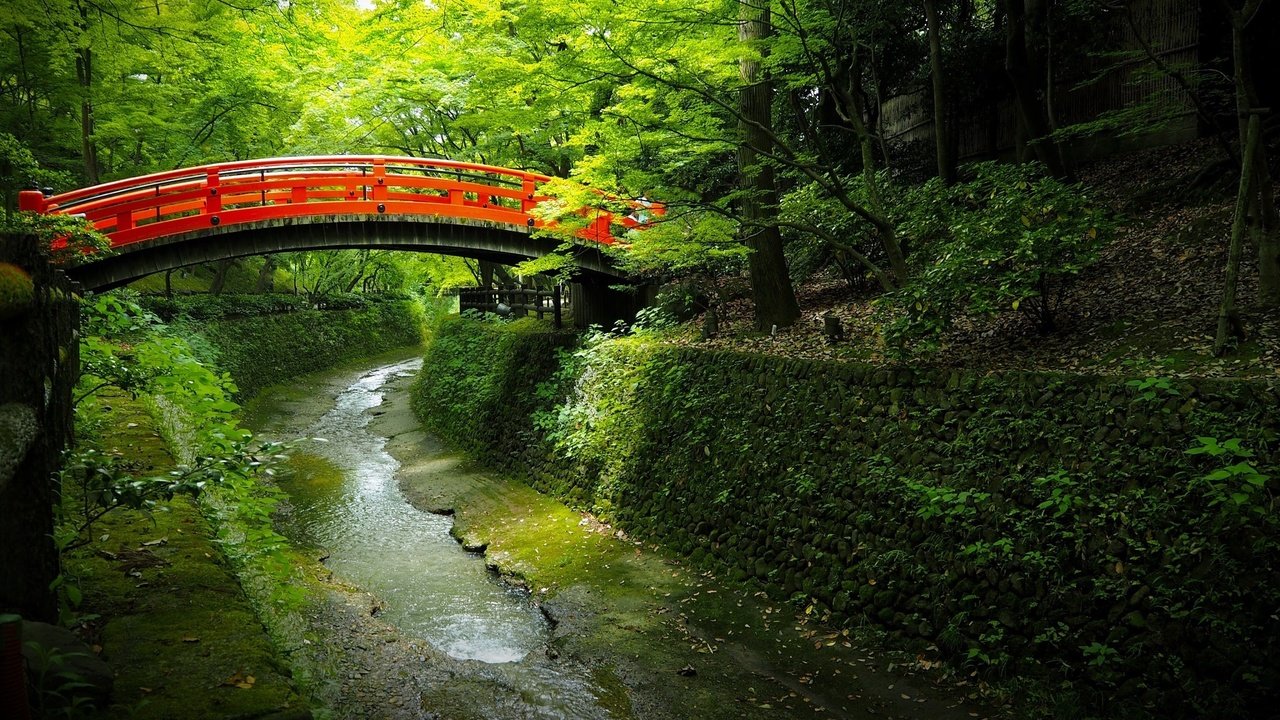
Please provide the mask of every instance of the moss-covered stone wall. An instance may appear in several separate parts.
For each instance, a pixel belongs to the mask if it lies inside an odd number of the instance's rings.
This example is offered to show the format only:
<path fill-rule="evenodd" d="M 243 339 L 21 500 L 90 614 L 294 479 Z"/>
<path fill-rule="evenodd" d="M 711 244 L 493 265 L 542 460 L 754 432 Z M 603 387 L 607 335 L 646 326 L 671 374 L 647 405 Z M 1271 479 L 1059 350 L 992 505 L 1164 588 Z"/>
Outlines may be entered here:
<path fill-rule="evenodd" d="M 1280 389 L 1275 383 L 1091 377 L 1059 374 L 887 368 L 679 348 L 641 339 L 605 340 L 553 361 L 565 339 L 524 329 L 456 320 L 444 323 L 429 347 L 414 405 L 428 426 L 493 463 L 675 551 L 844 623 L 873 622 L 926 653 L 931 649 L 988 675 L 1020 675 L 1039 688 L 1028 695 L 1045 713 L 1206 717 L 1266 716 L 1280 691 L 1280 579 L 1273 566 L 1280 543 L 1274 495 Z"/>
<path fill-rule="evenodd" d="M 425 318 L 421 304 L 414 300 L 395 300 L 384 302 L 371 302 L 365 307 L 342 310 L 304 310 L 286 313 L 215 319 L 187 320 L 193 330 L 210 342 L 217 367 L 230 373 L 237 385 L 241 397 L 249 397 L 263 388 L 309 372 L 321 370 L 349 360 L 422 343 Z"/>

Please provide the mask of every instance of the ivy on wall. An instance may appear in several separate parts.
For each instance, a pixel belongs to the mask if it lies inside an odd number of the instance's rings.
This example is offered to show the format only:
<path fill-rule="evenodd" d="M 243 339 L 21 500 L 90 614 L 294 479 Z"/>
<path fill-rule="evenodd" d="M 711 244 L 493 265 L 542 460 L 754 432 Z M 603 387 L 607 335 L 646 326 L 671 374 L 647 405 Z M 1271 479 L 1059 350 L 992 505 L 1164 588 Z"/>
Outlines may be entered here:
<path fill-rule="evenodd" d="M 1111 712 L 1237 717 L 1264 711 L 1280 684 L 1280 584 L 1270 566 L 1280 546 L 1272 479 L 1277 462 L 1280 390 L 1275 384 L 873 367 L 671 347 L 646 338 L 598 338 L 566 351 L 564 340 L 528 327 L 451 320 L 439 326 L 415 390 L 415 407 L 429 427 L 499 466 L 525 474 L 532 484 L 694 559 L 845 623 L 875 622 L 911 645 L 933 646 L 976 671 L 1037 677 L 1090 708 L 1105 697 Z"/>

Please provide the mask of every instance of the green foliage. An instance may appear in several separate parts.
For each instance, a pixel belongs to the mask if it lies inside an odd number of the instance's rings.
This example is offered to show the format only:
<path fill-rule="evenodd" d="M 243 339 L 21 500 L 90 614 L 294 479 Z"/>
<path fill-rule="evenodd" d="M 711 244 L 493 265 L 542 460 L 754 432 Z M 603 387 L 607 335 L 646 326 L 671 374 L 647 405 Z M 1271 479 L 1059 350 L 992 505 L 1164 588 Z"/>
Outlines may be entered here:
<path fill-rule="evenodd" d="M 36 718 L 64 718 L 71 720 L 96 717 L 103 708 L 95 707 L 94 700 L 84 694 L 84 690 L 94 688 L 74 667 L 75 660 L 86 653 L 67 652 L 31 641 L 22 644 L 32 659 L 26 669 L 30 678 L 31 696 L 34 701 L 31 710 Z"/>
<path fill-rule="evenodd" d="M 1128 380 L 1126 386 L 1133 389 L 1136 394 L 1135 400 L 1146 403 L 1161 403 L 1170 396 L 1177 396 L 1181 394 L 1173 385 L 1171 379 L 1164 377 L 1148 377 L 1148 378 Z"/>
<path fill-rule="evenodd" d="M 361 299 L 356 308 L 345 310 L 300 310 L 285 313 L 207 321 L 191 321 L 192 329 L 207 340 L 218 365 L 236 379 L 238 397 L 250 396 L 263 388 L 301 374 L 329 367 L 335 364 L 397 348 L 417 345 L 422 342 L 425 317 L 423 301 L 409 299 L 378 302 Z M 219 312 L 216 302 L 210 314 Z M 250 305 L 236 305 L 242 310 Z"/>
<path fill-rule="evenodd" d="M 1042 331 L 1051 331 L 1075 275 L 1092 263 L 1110 234 L 1112 222 L 1079 188 L 1048 177 L 1032 166 L 983 163 L 973 167 L 974 179 L 948 188 L 936 180 L 904 192 L 898 212 L 902 215 L 900 231 L 923 244 L 917 252 L 922 269 L 906 286 L 888 296 L 883 305 L 892 314 L 884 329 L 886 339 L 893 347 L 919 341 L 927 349 L 961 316 L 978 317 L 1010 311 L 1020 312 Z"/>
<path fill-rule="evenodd" d="M 64 173 L 48 170 L 41 165 L 29 148 L 10 133 L 0 131 L 0 198 L 3 202 L 3 216 L 0 220 L 7 222 L 11 220 L 9 211 L 17 204 L 17 192 L 25 189 L 51 187 L 64 187 L 70 184 L 68 176 Z"/>
<path fill-rule="evenodd" d="M 312 297 L 290 294 L 249 294 L 223 293 L 216 295 L 207 294 L 179 295 L 169 298 L 155 295 L 143 296 L 138 299 L 139 305 L 167 321 L 179 318 L 190 320 L 211 320 L 243 318 L 310 310 L 359 310 L 377 306 L 382 303 L 396 303 L 414 299 L 409 295 L 401 293 L 371 295 L 360 293 L 342 293 Z"/>
<path fill-rule="evenodd" d="M 100 295 L 83 306 L 85 336 L 81 344 L 82 371 L 77 390 L 77 431 L 83 440 L 67 454 L 58 478 L 65 502 L 59 506 L 60 517 L 55 540 L 62 551 L 88 543 L 95 521 L 118 507 L 149 510 L 179 494 L 197 496 L 208 487 L 235 480 L 250 481 L 277 459 L 278 444 L 252 445 L 250 433 L 238 427 L 236 417 L 239 406 L 230 399 L 236 388 L 227 374 L 218 374 L 196 358 L 190 345 L 125 295 Z M 151 398 L 160 414 L 169 416 L 165 426 L 186 428 L 181 446 L 188 451 L 176 468 L 162 475 L 139 474 L 129 458 L 105 451 L 100 437 L 105 402 L 98 393 L 109 388 Z"/>
<path fill-rule="evenodd" d="M 1235 437 L 1219 442 L 1216 437 L 1196 437 L 1196 445 L 1186 450 L 1187 455 L 1205 455 L 1212 458 L 1233 458 L 1241 461 L 1217 468 L 1196 480 L 1194 484 L 1202 488 L 1209 499 L 1210 505 L 1219 507 L 1226 513 L 1252 515 L 1270 524 L 1276 524 L 1275 507 L 1275 497 L 1267 487 L 1270 476 L 1259 472 L 1248 460 L 1255 457 L 1253 452 L 1242 446 L 1242 438 Z"/>
<path fill-rule="evenodd" d="M 434 328 L 423 363 L 433 369 L 421 374 L 411 390 L 414 410 L 430 428 L 469 450 L 494 447 L 516 454 L 527 446 L 531 425 L 525 421 L 541 401 L 536 384 L 550 374 L 556 348 L 563 348 L 572 342 L 572 334 L 548 332 L 548 324 L 529 318 L 499 323 L 481 323 L 469 318 L 445 315 Z"/>
<path fill-rule="evenodd" d="M 936 517 L 941 518 L 944 523 L 962 523 L 975 519 L 979 509 L 990 497 L 990 493 L 978 492 L 968 489 L 956 489 L 945 487 L 939 487 L 905 479 L 904 485 L 919 496 L 921 505 L 917 513 L 920 517 L 926 520 Z"/>
<path fill-rule="evenodd" d="M 1054 519 L 1061 518 L 1068 513 L 1081 507 L 1085 504 L 1085 498 L 1080 494 L 1083 490 L 1077 481 L 1069 477 L 1065 470 L 1060 469 L 1044 477 L 1037 478 L 1032 481 L 1035 487 L 1049 490 L 1049 496 L 1036 506 L 1039 510 L 1052 510 Z"/>
<path fill-rule="evenodd" d="M 88 225 L 83 218 L 61 215 L 51 215 L 28 212 L 15 212 L 4 217 L 0 222 L 0 233 L 20 235 L 33 235 L 48 245 L 58 241 L 49 251 L 54 261 L 65 266 L 73 266 L 111 252 L 109 239 Z"/>
<path fill-rule="evenodd" d="M 1039 695 L 1099 712 L 1136 717 L 1186 711 L 1219 718 L 1255 714 L 1280 682 L 1274 659 L 1280 651 L 1274 610 L 1280 591 L 1269 564 L 1280 543 L 1265 477 L 1274 474 L 1278 421 L 1271 408 L 1276 388 L 1265 384 L 1127 381 L 1119 379 L 870 367 L 681 348 L 640 337 L 589 336 L 576 350 L 558 349 L 525 332 L 503 338 L 509 327 L 457 321 L 436 335 L 415 390 L 415 408 L 428 424 L 493 463 L 525 474 L 534 486 L 596 512 L 637 538 L 651 539 L 717 572 L 748 579 L 779 600 L 799 598 L 836 622 L 875 623 L 968 665 L 981 677 L 1016 676 Z M 1236 440 L 1197 440 L 1198 452 L 1185 453 L 1188 436 Z M 1243 506 L 1231 498 L 1255 487 Z M 1108 711 L 1090 693 L 1108 696 Z"/>

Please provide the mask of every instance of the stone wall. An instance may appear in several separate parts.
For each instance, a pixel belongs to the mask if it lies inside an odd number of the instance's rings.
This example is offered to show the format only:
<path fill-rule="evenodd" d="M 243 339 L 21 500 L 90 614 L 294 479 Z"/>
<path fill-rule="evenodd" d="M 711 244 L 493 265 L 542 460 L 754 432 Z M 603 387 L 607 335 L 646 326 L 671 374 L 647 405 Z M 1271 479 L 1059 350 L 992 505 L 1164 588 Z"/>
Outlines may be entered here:
<path fill-rule="evenodd" d="M 191 330 L 205 337 L 214 348 L 216 357 L 211 359 L 218 368 L 231 374 L 242 398 L 251 397 L 265 387 L 290 380 L 305 373 L 326 369 L 354 359 L 376 355 L 393 349 L 421 345 L 425 318 L 422 306 L 417 300 L 403 299 L 383 302 L 371 302 L 360 308 L 333 310 L 304 310 L 287 313 L 191 321 Z"/>
<path fill-rule="evenodd" d="M 57 613 L 55 596 L 49 585 L 59 574 L 58 556 L 52 540 L 55 491 L 52 475 L 59 467 L 60 453 L 72 438 L 72 392 L 78 372 L 78 348 L 75 335 L 79 312 L 71 283 L 49 265 L 34 236 L 0 235 L 0 579 L 0 613 L 16 612 L 30 619 L 53 621 Z"/>
<path fill-rule="evenodd" d="M 603 341 L 577 354 L 555 379 L 557 338 L 530 331 L 454 320 L 438 330 L 415 390 L 415 407 L 429 427 L 488 461 L 673 551 L 844 624 L 874 623 L 908 647 L 991 676 L 1016 673 L 1039 689 L 1027 695 L 1044 708 L 1071 706 L 1089 714 L 1218 717 L 1258 716 L 1269 712 L 1280 685 L 1280 582 L 1272 564 L 1280 545 L 1271 475 L 1277 466 L 1280 390 L 1275 383 L 1114 378 L 1056 374 L 875 367 L 679 348 L 637 339 Z"/>

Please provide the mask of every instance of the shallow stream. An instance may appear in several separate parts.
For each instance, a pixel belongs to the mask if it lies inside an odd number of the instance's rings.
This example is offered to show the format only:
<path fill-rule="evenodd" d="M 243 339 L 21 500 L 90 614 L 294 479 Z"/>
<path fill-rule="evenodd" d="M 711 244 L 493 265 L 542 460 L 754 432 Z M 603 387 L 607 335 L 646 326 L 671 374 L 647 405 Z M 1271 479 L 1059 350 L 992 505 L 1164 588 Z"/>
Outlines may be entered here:
<path fill-rule="evenodd" d="M 369 431 L 370 410 L 383 403 L 383 387 L 392 377 L 410 375 L 421 366 L 420 358 L 369 370 L 337 397 L 333 408 L 308 427 L 287 429 L 319 440 L 308 446 L 309 451 L 324 458 L 341 472 L 336 477 L 314 476 L 281 483 L 290 496 L 293 512 L 284 531 L 296 543 L 322 549 L 329 554 L 326 564 L 340 576 L 378 596 L 385 603 L 384 618 L 407 633 L 421 637 L 454 658 L 495 663 L 517 662 L 547 640 L 547 622 L 524 592 L 506 587 L 489 571 L 478 554 L 466 552 L 450 535 L 451 517 L 420 512 L 408 504 L 395 479 L 398 463 L 385 449 L 386 439 Z"/>
<path fill-rule="evenodd" d="M 599 705 L 603 691 L 581 672 L 563 667 L 545 653 L 552 632 L 548 622 L 526 591 L 508 586 L 487 567 L 481 554 L 466 551 L 451 535 L 452 517 L 420 511 L 409 504 L 396 479 L 400 463 L 386 450 L 388 440 L 370 427 L 390 383 L 412 376 L 421 366 L 421 359 L 411 359 L 362 371 L 327 403 L 320 388 L 300 402 L 266 394 L 260 401 L 256 432 L 278 439 L 306 438 L 292 454 L 294 463 L 309 470 L 281 478 L 280 485 L 289 495 L 289 511 L 278 518 L 280 530 L 300 547 L 312 547 L 338 577 L 374 595 L 379 601 L 380 618 L 408 637 L 421 639 L 460 663 L 453 668 L 401 668 L 400 673 L 445 673 L 467 689 L 464 698 L 455 693 L 446 702 L 461 704 L 463 712 L 448 715 L 494 718 L 608 718 L 614 715 Z M 394 712 L 386 717 L 417 716 Z"/>

